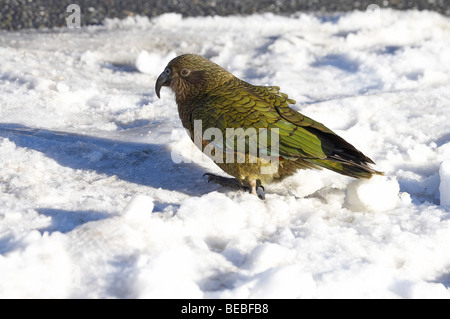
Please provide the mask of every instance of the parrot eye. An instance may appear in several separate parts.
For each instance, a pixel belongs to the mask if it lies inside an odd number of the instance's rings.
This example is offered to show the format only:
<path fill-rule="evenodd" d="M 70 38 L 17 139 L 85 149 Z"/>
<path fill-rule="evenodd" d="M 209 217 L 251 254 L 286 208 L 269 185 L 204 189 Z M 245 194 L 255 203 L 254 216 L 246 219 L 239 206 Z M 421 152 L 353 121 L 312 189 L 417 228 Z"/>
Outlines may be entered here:
<path fill-rule="evenodd" d="M 183 68 L 180 72 L 181 75 L 183 76 L 187 76 L 189 75 L 191 71 L 189 69 Z"/>

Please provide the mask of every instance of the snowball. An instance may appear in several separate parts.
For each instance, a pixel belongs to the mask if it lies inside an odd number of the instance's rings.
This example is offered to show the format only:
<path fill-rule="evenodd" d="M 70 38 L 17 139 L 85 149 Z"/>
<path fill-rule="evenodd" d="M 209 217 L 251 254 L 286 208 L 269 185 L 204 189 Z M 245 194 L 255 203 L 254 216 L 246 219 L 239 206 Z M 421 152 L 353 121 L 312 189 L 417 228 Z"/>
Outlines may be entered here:
<path fill-rule="evenodd" d="M 440 181 L 439 191 L 440 193 L 440 204 L 443 206 L 450 206 L 450 160 L 446 160 L 441 163 L 439 171 Z"/>
<path fill-rule="evenodd" d="M 154 205 L 153 201 L 154 201 L 152 197 L 147 196 L 143 195 L 138 195 L 133 197 L 123 210 L 123 216 L 128 219 L 140 219 L 143 217 L 149 216 L 153 209 Z"/>
<path fill-rule="evenodd" d="M 395 208 L 399 200 L 399 185 L 397 181 L 383 176 L 374 176 L 369 180 L 358 180 L 354 181 L 348 185 L 346 201 L 350 209 L 357 211 L 362 211 L 366 210 L 375 211 L 386 211 Z"/>

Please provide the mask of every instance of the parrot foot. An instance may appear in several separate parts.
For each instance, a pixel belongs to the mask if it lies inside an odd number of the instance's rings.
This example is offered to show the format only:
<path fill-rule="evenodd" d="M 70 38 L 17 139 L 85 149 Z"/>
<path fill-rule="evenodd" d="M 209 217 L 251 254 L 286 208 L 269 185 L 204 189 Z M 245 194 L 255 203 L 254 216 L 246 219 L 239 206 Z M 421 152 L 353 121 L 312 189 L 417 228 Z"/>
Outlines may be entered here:
<path fill-rule="evenodd" d="M 210 173 L 206 173 L 202 176 L 208 176 L 208 183 L 211 182 L 225 187 L 229 187 L 235 189 L 247 191 L 261 199 L 265 199 L 265 189 L 261 184 L 260 180 L 252 181 L 249 186 L 242 185 L 237 179 L 233 178 L 229 178 L 212 174 Z"/>
<path fill-rule="evenodd" d="M 258 178 L 258 180 L 254 180 L 250 182 L 250 186 L 251 188 L 250 193 L 257 196 L 259 198 L 263 200 L 265 199 L 265 190 L 263 186 L 262 187 L 261 182 Z"/>

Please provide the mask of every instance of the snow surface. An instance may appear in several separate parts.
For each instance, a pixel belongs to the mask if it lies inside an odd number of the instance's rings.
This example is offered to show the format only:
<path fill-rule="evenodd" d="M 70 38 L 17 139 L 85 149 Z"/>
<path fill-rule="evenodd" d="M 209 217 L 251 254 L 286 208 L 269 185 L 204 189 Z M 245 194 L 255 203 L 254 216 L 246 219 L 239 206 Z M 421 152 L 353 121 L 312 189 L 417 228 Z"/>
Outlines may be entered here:
<path fill-rule="evenodd" d="M 171 13 L 150 20 L 142 17 L 108 20 L 101 26 L 76 29 L 0 32 L 0 297 L 89 298 L 450 298 L 450 271 L 450 19 L 431 12 L 381 10 L 323 16 L 299 13 L 288 17 L 269 14 L 248 16 L 183 18 Z M 362 182 L 327 171 L 302 171 L 280 183 L 266 186 L 266 200 L 207 183 L 204 172 L 221 173 L 214 164 L 200 156 L 181 126 L 172 94 L 163 88 L 161 101 L 155 95 L 154 82 L 170 59 L 187 51 L 204 55 L 251 83 L 277 85 L 298 103 L 293 107 L 328 126 L 373 159 L 386 176 Z"/>

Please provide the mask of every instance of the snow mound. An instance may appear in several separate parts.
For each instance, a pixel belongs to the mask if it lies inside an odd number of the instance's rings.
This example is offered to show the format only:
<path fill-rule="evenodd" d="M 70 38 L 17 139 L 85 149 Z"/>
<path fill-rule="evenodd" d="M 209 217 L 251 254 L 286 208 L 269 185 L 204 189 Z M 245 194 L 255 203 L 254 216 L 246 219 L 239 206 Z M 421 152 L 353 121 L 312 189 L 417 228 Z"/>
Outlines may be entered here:
<path fill-rule="evenodd" d="M 368 180 L 357 180 L 350 183 L 347 188 L 347 195 L 346 200 L 350 209 L 357 211 L 386 211 L 395 208 L 399 201 L 399 194 L 400 188 L 397 181 L 384 176 L 374 176 Z"/>

